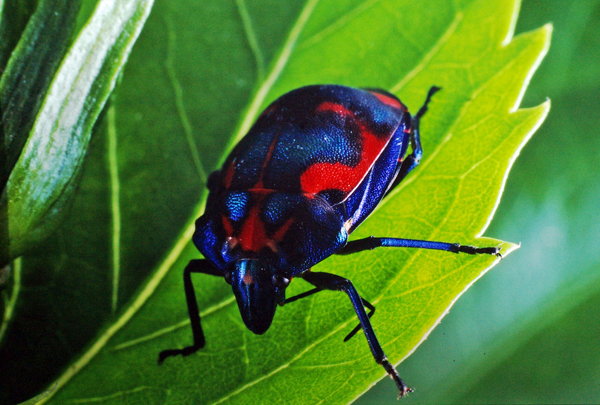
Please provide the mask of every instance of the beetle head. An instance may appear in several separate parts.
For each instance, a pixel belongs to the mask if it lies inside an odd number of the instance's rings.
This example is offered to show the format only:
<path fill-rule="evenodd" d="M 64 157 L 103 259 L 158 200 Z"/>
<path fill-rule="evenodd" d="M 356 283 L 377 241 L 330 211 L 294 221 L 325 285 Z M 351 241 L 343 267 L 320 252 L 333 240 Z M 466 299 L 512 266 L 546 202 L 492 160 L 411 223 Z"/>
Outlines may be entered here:
<path fill-rule="evenodd" d="M 231 271 L 226 274 L 226 279 L 232 286 L 242 318 L 247 328 L 256 334 L 262 334 L 266 332 L 272 323 L 277 304 L 283 300 L 285 291 L 289 280 L 276 273 L 275 268 L 258 260 L 248 259 L 240 259 L 235 262 Z"/>

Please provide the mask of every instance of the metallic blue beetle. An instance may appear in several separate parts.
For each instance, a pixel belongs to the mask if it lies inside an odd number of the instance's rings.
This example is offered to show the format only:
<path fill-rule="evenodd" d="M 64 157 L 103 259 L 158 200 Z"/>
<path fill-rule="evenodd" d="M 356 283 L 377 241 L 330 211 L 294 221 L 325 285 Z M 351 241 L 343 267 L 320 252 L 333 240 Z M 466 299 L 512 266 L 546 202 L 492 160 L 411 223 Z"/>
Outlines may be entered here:
<path fill-rule="evenodd" d="M 480 248 L 452 243 L 373 237 L 348 242 L 348 235 L 362 223 L 381 201 L 419 163 L 422 153 L 418 124 L 432 96 L 439 88 L 431 87 L 424 104 L 413 118 L 397 97 L 380 89 L 358 89 L 334 85 L 320 85 L 300 88 L 281 96 L 263 112 L 249 132 L 232 151 L 221 169 L 210 176 L 208 186 L 210 192 L 205 213 L 197 221 L 193 241 L 205 259 L 191 261 L 184 271 L 184 283 L 194 344 L 183 349 L 165 350 L 159 354 L 159 363 L 169 356 L 191 354 L 204 347 L 205 342 L 190 273 L 203 273 L 223 277 L 232 286 L 244 324 L 254 333 L 263 334 L 269 329 L 277 307 L 323 290 L 337 290 L 347 293 L 361 323 L 346 338 L 363 329 L 376 362 L 382 365 L 397 385 L 401 396 L 410 391 L 386 357 L 368 320 L 375 308 L 362 298 L 349 280 L 333 274 L 309 271 L 311 267 L 333 254 L 349 254 L 379 247 L 412 247 L 478 254 L 499 254 L 498 247 Z M 285 299 L 285 291 L 292 277 L 299 277 L 314 285 L 315 289 L 291 298 Z M 407 155 L 409 142 L 413 151 Z"/>

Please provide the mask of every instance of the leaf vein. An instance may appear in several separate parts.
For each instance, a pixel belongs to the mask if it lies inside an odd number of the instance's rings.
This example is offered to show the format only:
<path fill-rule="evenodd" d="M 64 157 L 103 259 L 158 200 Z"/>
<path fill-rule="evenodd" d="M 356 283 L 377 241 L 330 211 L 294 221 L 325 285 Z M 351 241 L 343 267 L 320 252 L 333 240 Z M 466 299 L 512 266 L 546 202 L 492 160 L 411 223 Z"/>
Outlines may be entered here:
<path fill-rule="evenodd" d="M 236 0 L 237 9 L 242 21 L 247 40 L 251 50 L 254 56 L 257 70 L 257 75 L 258 81 L 263 81 L 265 73 L 264 61 L 264 57 L 255 33 L 250 15 L 246 7 L 245 0 Z"/>
<path fill-rule="evenodd" d="M 109 350 L 115 351 L 122 350 L 157 338 L 187 326 L 190 324 L 189 317 L 179 322 L 132 340 L 127 341 L 113 347 Z M 206 317 L 235 302 L 235 297 L 232 296 L 227 299 L 207 308 L 200 312 L 201 319 L 207 318 Z"/>
<path fill-rule="evenodd" d="M 143 391 L 148 390 L 152 390 L 168 392 L 168 391 L 160 388 L 154 387 L 145 386 L 141 386 L 129 390 L 121 391 L 108 395 L 100 397 L 81 398 L 68 401 L 70 403 L 79 404 L 92 403 L 96 403 L 109 401 L 113 399 L 119 398 L 129 394 L 134 394 Z"/>
<path fill-rule="evenodd" d="M 352 319 L 349 320 L 339 325 L 339 326 L 315 341 L 309 345 L 295 356 L 270 372 L 259 377 L 247 383 L 211 404 L 212 405 L 216 405 L 224 402 L 257 384 L 269 378 L 292 365 L 295 362 L 301 359 L 304 355 L 308 353 L 315 347 L 336 333 L 349 325 Z"/>
<path fill-rule="evenodd" d="M 456 30 L 460 23 L 463 17 L 463 12 L 458 12 L 448 28 L 427 54 L 425 54 L 419 63 L 390 90 L 392 93 L 396 94 L 411 80 L 426 67 L 434 56 L 438 53 L 441 48 L 448 40 Z"/>
<path fill-rule="evenodd" d="M 205 185 L 207 179 L 207 175 L 202 163 L 198 149 L 193 134 L 194 131 L 186 111 L 183 94 L 183 90 L 175 71 L 174 62 L 174 51 L 176 47 L 176 37 L 171 20 L 166 15 L 164 19 L 167 30 L 168 41 L 167 42 L 167 56 L 164 65 L 175 95 L 175 102 L 178 115 L 182 126 L 184 130 L 185 135 L 194 165 L 201 180 Z"/>
<path fill-rule="evenodd" d="M 258 89 L 235 135 L 231 140 L 226 150 L 230 150 L 247 133 L 255 119 L 267 95 L 285 67 L 295 46 L 299 36 L 317 4 L 320 0 L 308 0 L 298 19 L 292 28 L 288 37 L 270 73 L 262 83 Z"/>
<path fill-rule="evenodd" d="M 299 49 L 307 48 L 319 42 L 328 36 L 338 31 L 360 15 L 381 1 L 382 0 L 370 0 L 361 4 L 342 16 L 334 22 L 322 30 L 313 35 L 299 45 Z"/>
<path fill-rule="evenodd" d="M 115 107 L 112 102 L 107 112 L 107 132 L 108 162 L 110 189 L 110 205 L 112 224 L 111 238 L 112 262 L 112 293 L 111 310 L 114 314 L 117 309 L 119 288 L 121 259 L 120 254 L 121 222 L 120 199 L 120 187 L 119 170 L 117 153 L 118 149 L 117 143 L 116 116 Z"/>

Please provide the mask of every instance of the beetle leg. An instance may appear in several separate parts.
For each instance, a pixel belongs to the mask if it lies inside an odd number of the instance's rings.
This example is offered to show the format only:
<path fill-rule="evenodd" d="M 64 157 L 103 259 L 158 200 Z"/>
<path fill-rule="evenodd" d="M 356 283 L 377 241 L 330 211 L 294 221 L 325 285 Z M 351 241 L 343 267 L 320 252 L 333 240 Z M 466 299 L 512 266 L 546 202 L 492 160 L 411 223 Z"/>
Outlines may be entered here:
<path fill-rule="evenodd" d="M 297 295 L 286 299 L 279 303 L 280 306 L 290 303 L 314 294 L 318 292 L 323 291 L 322 289 L 317 287 L 313 289 Z M 369 310 L 368 317 L 371 318 L 375 311 L 375 307 L 365 299 L 361 297 L 364 306 Z M 344 342 L 345 342 L 352 338 L 361 328 L 361 324 L 359 324 L 344 338 Z"/>
<path fill-rule="evenodd" d="M 361 298 L 363 304 L 369 311 L 368 316 L 370 320 L 374 314 L 376 309 L 373 305 L 363 298 L 361 296 Z M 360 323 L 344 338 L 344 342 L 346 342 L 352 338 L 361 328 L 361 324 Z"/>
<path fill-rule="evenodd" d="M 344 278 L 330 273 L 314 272 L 305 272 L 300 277 L 322 290 L 332 290 L 345 292 L 349 297 L 356 312 L 372 353 L 377 363 L 383 366 L 386 371 L 396 384 L 399 390 L 399 396 L 401 397 L 412 391 L 402 380 L 394 367 L 388 360 L 376 336 L 370 323 L 369 317 L 365 310 L 362 299 L 350 280 Z"/>
<path fill-rule="evenodd" d="M 380 247 L 401 247 L 440 250 L 455 253 L 480 254 L 491 254 L 501 258 L 500 247 L 477 247 L 469 245 L 462 245 L 458 243 L 452 243 L 418 240 L 394 238 L 383 238 L 370 236 L 369 237 L 348 242 L 345 246 L 336 253 L 342 255 L 350 254 L 360 252 L 366 250 L 371 250 Z"/>
<path fill-rule="evenodd" d="M 299 300 L 299 299 L 307 297 L 323 290 L 319 288 L 315 288 L 315 289 L 310 290 L 292 297 L 284 299 L 284 300 L 279 303 L 280 306 Z"/>
<path fill-rule="evenodd" d="M 386 194 L 392 191 L 406 176 L 409 172 L 419 165 L 423 153 L 420 138 L 420 119 L 427 111 L 429 102 L 434 94 L 442 88 L 434 86 L 430 88 L 423 106 L 419 109 L 417 113 L 411 120 L 410 143 L 411 143 L 412 153 L 405 158 L 400 165 L 397 175 Z"/>
<path fill-rule="evenodd" d="M 180 349 L 174 349 L 164 350 L 159 353 L 158 363 L 161 364 L 168 357 L 179 355 L 186 356 L 194 353 L 205 346 L 205 337 L 201 325 L 201 321 L 197 302 L 194 289 L 191 278 L 191 273 L 201 273 L 218 276 L 224 276 L 221 270 L 211 265 L 207 260 L 201 259 L 196 260 L 191 260 L 186 267 L 183 274 L 184 278 L 184 286 L 188 310 L 193 336 L 193 345 Z"/>

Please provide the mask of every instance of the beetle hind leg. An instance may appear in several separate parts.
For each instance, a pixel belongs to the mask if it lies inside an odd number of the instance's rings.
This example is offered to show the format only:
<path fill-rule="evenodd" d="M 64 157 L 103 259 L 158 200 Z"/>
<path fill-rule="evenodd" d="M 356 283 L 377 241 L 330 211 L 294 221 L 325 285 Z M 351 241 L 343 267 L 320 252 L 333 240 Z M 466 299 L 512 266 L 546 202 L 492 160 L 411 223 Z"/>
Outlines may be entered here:
<path fill-rule="evenodd" d="M 333 274 L 320 272 L 306 272 L 301 275 L 303 279 L 312 284 L 320 290 L 325 290 L 342 291 L 348 295 L 359 319 L 375 361 L 383 367 L 396 384 L 399 391 L 399 397 L 402 397 L 413 390 L 406 385 L 400 377 L 397 371 L 387 358 L 374 332 L 364 306 L 364 302 L 350 280 L 344 278 Z"/>

